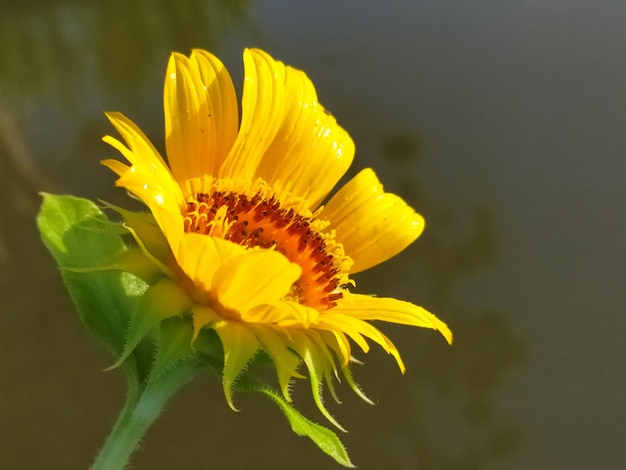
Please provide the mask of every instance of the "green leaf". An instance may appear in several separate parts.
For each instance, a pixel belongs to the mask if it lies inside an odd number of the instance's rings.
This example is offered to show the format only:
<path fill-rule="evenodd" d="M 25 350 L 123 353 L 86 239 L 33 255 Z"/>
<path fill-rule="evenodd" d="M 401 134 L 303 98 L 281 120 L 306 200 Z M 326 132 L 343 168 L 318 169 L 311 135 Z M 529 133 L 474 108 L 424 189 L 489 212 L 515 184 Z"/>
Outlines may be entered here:
<path fill-rule="evenodd" d="M 37 219 L 37 223 L 44 243 L 61 268 L 61 274 L 69 293 L 77 308 L 81 320 L 89 332 L 117 359 L 124 349 L 127 329 L 138 298 L 147 288 L 146 284 L 131 274 L 105 269 L 126 247 L 122 237 L 112 232 L 110 222 L 100 209 L 91 201 L 71 196 L 60 196 L 43 194 L 43 202 Z"/>
<path fill-rule="evenodd" d="M 254 383 L 247 377 L 242 377 L 237 383 L 237 389 L 241 391 L 251 391 L 261 393 L 270 398 L 281 410 L 289 422 L 293 431 L 300 436 L 307 436 L 324 452 L 340 464 L 346 467 L 353 468 L 355 467 L 352 463 L 343 444 L 335 433 L 329 429 L 311 421 L 301 414 L 278 393 L 266 386 Z"/>

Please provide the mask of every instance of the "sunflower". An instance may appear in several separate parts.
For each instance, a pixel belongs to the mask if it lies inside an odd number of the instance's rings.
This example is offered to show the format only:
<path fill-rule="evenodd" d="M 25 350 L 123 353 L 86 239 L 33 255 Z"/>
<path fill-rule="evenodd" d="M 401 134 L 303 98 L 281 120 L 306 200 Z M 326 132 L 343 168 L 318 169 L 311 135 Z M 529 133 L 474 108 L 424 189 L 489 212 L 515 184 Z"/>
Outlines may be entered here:
<path fill-rule="evenodd" d="M 148 292 L 155 320 L 191 313 L 195 339 L 203 329 L 213 329 L 221 340 L 224 356 L 223 389 L 231 408 L 233 383 L 260 349 L 272 359 L 283 396 L 290 401 L 290 384 L 303 362 L 309 375 L 315 401 L 325 417 L 337 424 L 322 404 L 321 383 L 326 383 L 332 391 L 332 376 L 343 376 L 355 392 L 367 400 L 351 377 L 352 342 L 366 353 L 372 340 L 394 357 L 402 373 L 406 369 L 394 344 L 370 322 L 377 320 L 439 330 L 450 344 L 453 338 L 446 324 L 422 308 L 404 301 L 354 293 L 351 275 L 374 266 L 402 251 L 422 233 L 425 220 L 396 195 L 386 192 L 371 169 L 362 170 L 328 199 L 329 194 L 351 164 L 355 150 L 352 140 L 318 101 L 313 84 L 302 71 L 286 66 L 259 49 L 244 50 L 244 76 L 240 119 L 234 85 L 224 65 L 213 54 L 195 49 L 189 57 L 174 52 L 168 62 L 164 90 L 167 163 L 139 128 L 121 113 L 106 113 L 124 142 L 108 135 L 103 140 L 121 152 L 129 164 L 110 159 L 101 162 L 120 176 L 115 185 L 125 188 L 149 208 L 151 215 L 120 210 L 144 257 L 157 274 Z"/>

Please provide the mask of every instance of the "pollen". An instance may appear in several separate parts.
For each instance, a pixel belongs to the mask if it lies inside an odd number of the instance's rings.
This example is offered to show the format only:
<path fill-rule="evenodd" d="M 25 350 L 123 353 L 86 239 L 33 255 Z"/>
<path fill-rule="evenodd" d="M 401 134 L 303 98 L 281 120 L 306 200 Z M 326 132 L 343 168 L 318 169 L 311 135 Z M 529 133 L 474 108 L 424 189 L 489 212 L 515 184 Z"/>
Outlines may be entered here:
<path fill-rule="evenodd" d="M 314 218 L 301 215 L 292 208 L 288 209 L 282 207 L 280 201 L 273 196 L 265 197 L 260 194 L 249 196 L 240 193 L 216 191 L 210 194 L 199 193 L 194 200 L 187 202 L 184 224 L 184 232 L 194 232 L 219 237 L 249 248 L 274 249 L 280 252 L 292 262 L 301 266 L 302 274 L 292 288 L 290 296 L 302 304 L 324 311 L 333 307 L 342 296 L 341 286 L 348 280 L 342 266 L 345 260 L 340 245 L 335 244 L 332 235 L 316 230 L 317 222 Z"/>

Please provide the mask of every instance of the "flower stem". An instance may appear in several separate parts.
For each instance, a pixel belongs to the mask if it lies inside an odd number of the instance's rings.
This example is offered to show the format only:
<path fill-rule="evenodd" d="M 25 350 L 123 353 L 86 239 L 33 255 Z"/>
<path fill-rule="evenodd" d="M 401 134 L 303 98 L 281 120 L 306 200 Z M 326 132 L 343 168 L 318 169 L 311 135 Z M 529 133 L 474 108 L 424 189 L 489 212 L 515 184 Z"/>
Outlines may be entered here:
<path fill-rule="evenodd" d="M 176 392 L 180 388 L 191 380 L 199 371 L 197 364 L 193 363 L 184 363 L 173 369 L 156 381 L 149 384 L 143 390 L 136 384 L 129 382 L 129 388 L 126 402 L 115 424 L 104 445 L 90 470 L 121 470 L 126 468 L 130 458 L 148 429 L 159 415 L 164 405 Z"/>

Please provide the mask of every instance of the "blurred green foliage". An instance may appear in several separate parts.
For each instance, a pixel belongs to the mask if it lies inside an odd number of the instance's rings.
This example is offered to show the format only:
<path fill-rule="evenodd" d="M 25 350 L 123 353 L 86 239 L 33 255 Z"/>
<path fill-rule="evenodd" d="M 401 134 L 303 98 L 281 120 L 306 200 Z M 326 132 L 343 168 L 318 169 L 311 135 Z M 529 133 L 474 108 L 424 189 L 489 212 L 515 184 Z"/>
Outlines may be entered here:
<path fill-rule="evenodd" d="M 80 1 L 68 0 L 12 2 L 3 0 L 0 4 L 3 13 L 0 17 L 0 93 L 17 93 L 54 97 L 64 103 L 78 100 L 80 95 L 74 91 L 84 78 L 100 81 L 103 88 L 113 87 L 131 94 L 141 87 L 151 69 L 150 64 L 157 60 L 161 61 L 173 49 L 187 51 L 194 47 L 211 48 L 225 32 L 245 18 L 250 5 L 251 0 L 134 0 Z"/>

